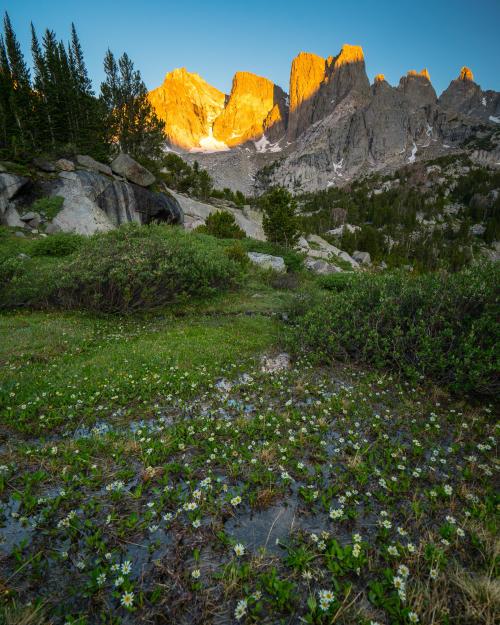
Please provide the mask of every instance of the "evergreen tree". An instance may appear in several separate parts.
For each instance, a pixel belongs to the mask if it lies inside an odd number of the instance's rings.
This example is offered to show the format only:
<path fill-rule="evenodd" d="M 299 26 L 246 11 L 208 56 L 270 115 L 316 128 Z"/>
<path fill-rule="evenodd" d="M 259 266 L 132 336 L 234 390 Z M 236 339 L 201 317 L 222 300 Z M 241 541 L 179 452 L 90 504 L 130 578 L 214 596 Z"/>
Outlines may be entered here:
<path fill-rule="evenodd" d="M 15 121 L 12 113 L 11 104 L 11 100 L 13 88 L 10 71 L 10 68 L 4 41 L 3 36 L 0 36 L 0 150 L 7 155 L 10 145 L 10 135 L 15 125 Z"/>
<path fill-rule="evenodd" d="M 16 155 L 33 147 L 35 140 L 33 129 L 33 96 L 31 86 L 30 73 L 13 29 L 9 16 L 5 12 L 4 21 L 4 48 L 7 64 L 4 64 L 4 69 L 9 73 L 4 77 L 7 84 L 8 104 L 10 113 L 7 117 L 8 121 L 7 131 L 9 148 Z"/>
<path fill-rule="evenodd" d="M 48 70 L 44 54 L 40 45 L 36 31 L 32 22 L 31 24 L 31 48 L 34 74 L 33 83 L 35 98 L 35 122 L 37 130 L 37 147 L 41 150 L 54 149 L 56 145 L 56 138 L 54 132 L 54 127 L 50 109 L 50 104 L 48 99 L 49 85 L 49 81 Z"/>
<path fill-rule="evenodd" d="M 101 86 L 101 97 L 107 109 L 107 124 L 109 141 L 122 152 L 126 152 L 139 159 L 156 159 L 161 156 L 164 139 L 164 124 L 157 116 L 149 101 L 147 89 L 142 79 L 139 71 L 134 69 L 134 64 L 125 52 L 117 63 L 112 52 L 108 50 L 105 56 L 104 65 L 106 80 Z"/>
<path fill-rule="evenodd" d="M 300 236 L 298 221 L 296 214 L 296 203 L 292 196 L 286 189 L 277 187 L 273 189 L 262 196 L 260 201 L 260 205 L 264 212 L 263 223 L 264 232 L 269 241 L 280 244 L 288 248 L 293 248 L 296 244 Z"/>

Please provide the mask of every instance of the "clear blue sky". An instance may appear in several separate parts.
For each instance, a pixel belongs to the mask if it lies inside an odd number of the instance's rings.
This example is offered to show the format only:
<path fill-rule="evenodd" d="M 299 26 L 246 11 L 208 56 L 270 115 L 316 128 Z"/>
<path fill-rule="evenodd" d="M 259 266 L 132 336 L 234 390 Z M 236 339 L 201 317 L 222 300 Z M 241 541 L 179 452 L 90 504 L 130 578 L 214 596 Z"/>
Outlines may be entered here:
<path fill-rule="evenodd" d="M 39 33 L 48 26 L 61 38 L 68 39 L 70 22 L 76 23 L 94 85 L 98 87 L 103 77 L 102 60 L 108 46 L 117 54 L 127 51 L 141 72 L 148 87 L 153 88 L 161 83 L 166 72 L 182 66 L 201 75 L 210 83 L 226 92 L 230 89 L 232 76 L 236 70 L 251 71 L 269 78 L 287 90 L 291 59 L 300 51 L 310 51 L 324 56 L 335 55 L 343 43 L 363 45 L 370 81 L 376 73 L 384 73 L 391 84 L 396 84 L 406 70 L 428 68 L 435 87 L 439 94 L 458 73 L 462 65 L 468 65 L 474 72 L 476 81 L 485 89 L 500 90 L 500 0 L 353 0 L 308 0 L 236 0 L 224 2 L 216 0 L 137 1 L 125 0 L 4 0 L 0 6 L 8 11 L 26 54 L 29 58 L 29 21 L 33 21 Z"/>

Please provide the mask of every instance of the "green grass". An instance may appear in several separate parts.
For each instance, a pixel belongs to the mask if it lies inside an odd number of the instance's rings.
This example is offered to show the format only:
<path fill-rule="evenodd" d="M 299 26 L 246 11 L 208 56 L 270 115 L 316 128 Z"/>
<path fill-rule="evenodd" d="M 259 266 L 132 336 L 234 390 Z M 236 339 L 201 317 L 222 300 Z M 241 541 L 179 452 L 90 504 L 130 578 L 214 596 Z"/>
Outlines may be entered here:
<path fill-rule="evenodd" d="M 98 319 L 81 314 L 39 313 L 20 313 L 0 316 L 0 360 L 2 367 L 0 374 L 0 417 L 6 425 L 22 431 L 43 431 L 46 427 L 71 426 L 82 420 L 90 422 L 96 419 L 96 406 L 104 405 L 100 413 L 110 414 L 118 406 L 136 417 L 150 412 L 152 404 L 168 395 L 175 388 L 182 389 L 186 396 L 211 382 L 226 367 L 243 363 L 272 346 L 277 338 L 277 324 L 268 317 L 258 314 L 254 316 L 220 316 L 215 309 L 211 315 L 179 318 L 168 316 L 145 317 L 141 319 Z"/>

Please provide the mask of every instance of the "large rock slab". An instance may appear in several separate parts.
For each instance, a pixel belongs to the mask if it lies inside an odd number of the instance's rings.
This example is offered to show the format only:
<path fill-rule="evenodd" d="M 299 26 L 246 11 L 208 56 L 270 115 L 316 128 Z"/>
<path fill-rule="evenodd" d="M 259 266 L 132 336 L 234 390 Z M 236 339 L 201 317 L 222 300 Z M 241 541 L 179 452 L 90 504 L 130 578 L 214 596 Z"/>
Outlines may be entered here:
<path fill-rule="evenodd" d="M 111 168 L 113 172 L 140 186 L 147 187 L 151 185 L 155 182 L 155 178 L 153 174 L 133 159 L 127 154 L 121 153 L 111 162 Z"/>
<path fill-rule="evenodd" d="M 98 172 L 110 176 L 112 175 L 112 170 L 110 166 L 99 162 L 87 155 L 77 155 L 76 158 L 77 164 L 81 166 L 90 170 Z"/>
<path fill-rule="evenodd" d="M 219 207 L 196 200 L 175 192 L 169 189 L 170 194 L 177 200 L 184 214 L 184 227 L 190 230 L 204 224 L 207 218 L 211 213 L 223 210 L 232 214 L 235 218 L 236 223 L 245 233 L 249 237 L 259 240 L 265 241 L 266 239 L 262 226 L 262 214 L 259 212 L 248 207 L 241 209 L 237 209 L 229 207 Z"/>
<path fill-rule="evenodd" d="M 333 256 L 337 257 L 350 264 L 352 268 L 357 269 L 359 268 L 359 263 L 346 252 L 332 245 L 318 235 L 310 235 L 306 238 L 310 248 L 307 254 L 309 257 L 327 260 Z M 312 243 L 315 247 L 311 247 Z"/>
<path fill-rule="evenodd" d="M 310 271 L 319 275 L 328 275 L 342 272 L 342 269 L 333 264 L 329 263 L 324 260 L 320 259 L 307 258 L 304 263 L 305 267 Z"/>
<path fill-rule="evenodd" d="M 182 223 L 183 217 L 182 211 L 176 199 L 165 194 L 153 192 L 136 185 L 112 179 L 95 172 L 79 170 L 75 172 L 62 172 L 57 183 L 51 190 L 51 194 L 65 198 L 62 209 L 52 222 L 63 231 L 71 231 L 83 234 L 91 234 L 98 231 L 106 231 L 127 222 L 146 223 L 157 220 L 172 223 Z"/>
<path fill-rule="evenodd" d="M 249 252 L 248 256 L 253 263 L 264 269 L 270 269 L 280 273 L 286 272 L 286 266 L 283 258 L 281 257 L 265 254 L 253 252 Z"/>

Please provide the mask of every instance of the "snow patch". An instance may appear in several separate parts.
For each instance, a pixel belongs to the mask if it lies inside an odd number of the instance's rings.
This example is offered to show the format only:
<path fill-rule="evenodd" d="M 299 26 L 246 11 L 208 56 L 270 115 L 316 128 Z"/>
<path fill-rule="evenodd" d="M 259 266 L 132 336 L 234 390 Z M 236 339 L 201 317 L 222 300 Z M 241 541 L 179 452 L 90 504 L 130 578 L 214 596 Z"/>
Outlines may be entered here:
<path fill-rule="evenodd" d="M 278 142 L 272 145 L 264 133 L 258 141 L 254 141 L 254 145 L 257 151 L 261 153 L 270 152 L 281 152 L 281 148 Z"/>
<path fill-rule="evenodd" d="M 493 116 L 489 116 L 489 120 L 495 123 L 500 124 L 500 118 L 498 117 Z"/>
<path fill-rule="evenodd" d="M 416 159 L 416 156 L 418 149 L 415 142 L 414 141 L 411 154 L 407 161 L 410 163 L 414 163 Z"/>
<path fill-rule="evenodd" d="M 487 106 L 486 98 L 484 96 L 482 99 L 482 106 L 485 107 Z"/>
<path fill-rule="evenodd" d="M 332 162 L 333 170 L 334 168 L 334 173 L 339 176 L 342 176 L 343 174 L 339 172 L 341 172 L 343 165 L 343 157 L 338 163 Z"/>
<path fill-rule="evenodd" d="M 213 135 L 213 130 L 211 126 L 209 129 L 209 134 L 205 137 L 201 138 L 199 142 L 199 147 L 191 148 L 190 152 L 195 153 L 202 153 L 200 152 L 209 153 L 227 151 L 231 150 L 230 149 L 225 142 L 217 140 Z"/>

